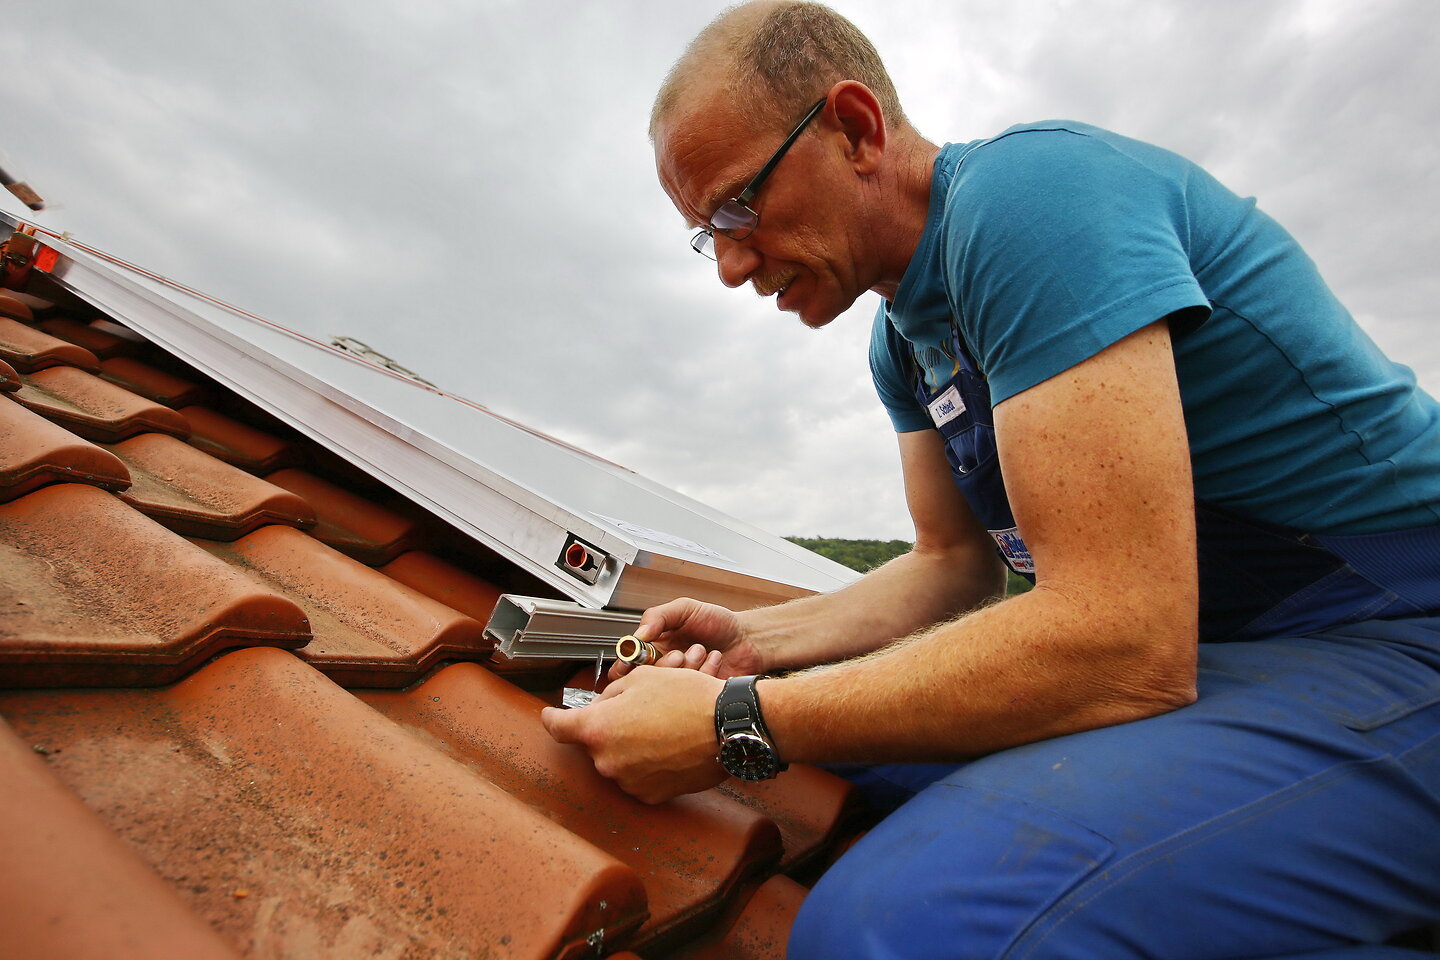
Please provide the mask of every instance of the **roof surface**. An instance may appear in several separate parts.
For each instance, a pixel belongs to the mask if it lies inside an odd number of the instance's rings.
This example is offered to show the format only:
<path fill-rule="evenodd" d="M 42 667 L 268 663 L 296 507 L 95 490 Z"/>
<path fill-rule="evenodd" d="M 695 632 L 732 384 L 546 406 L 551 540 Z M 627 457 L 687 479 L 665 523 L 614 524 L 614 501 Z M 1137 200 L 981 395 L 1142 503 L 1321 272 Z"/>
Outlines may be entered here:
<path fill-rule="evenodd" d="M 35 274 L 0 296 L 0 777 L 0 921 L 8 957 L 510 957 L 777 958 L 809 879 L 853 836 L 859 812 L 850 785 L 822 771 L 798 766 L 767 785 L 729 784 L 654 807 L 638 804 L 596 773 L 581 749 L 552 742 L 538 718 L 578 666 L 494 664 L 482 626 L 502 591 L 558 596 L 511 562 L 402 499 L 208 377 Z"/>

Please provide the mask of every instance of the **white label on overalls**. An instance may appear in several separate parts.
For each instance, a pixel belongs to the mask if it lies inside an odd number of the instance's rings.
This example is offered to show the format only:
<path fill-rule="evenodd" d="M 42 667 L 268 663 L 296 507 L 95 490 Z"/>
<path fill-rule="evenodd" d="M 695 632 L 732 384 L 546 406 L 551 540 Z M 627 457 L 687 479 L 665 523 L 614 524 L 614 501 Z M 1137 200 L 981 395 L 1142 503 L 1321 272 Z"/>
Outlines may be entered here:
<path fill-rule="evenodd" d="M 956 387 L 952 385 L 938 397 L 927 405 L 933 421 L 937 428 L 966 412 L 966 406 Z"/>
<path fill-rule="evenodd" d="M 1034 573 L 1035 568 L 1033 559 L 1027 546 L 1019 534 L 1017 526 L 1002 530 L 992 530 L 988 531 L 995 541 L 1007 563 L 1018 573 Z"/>

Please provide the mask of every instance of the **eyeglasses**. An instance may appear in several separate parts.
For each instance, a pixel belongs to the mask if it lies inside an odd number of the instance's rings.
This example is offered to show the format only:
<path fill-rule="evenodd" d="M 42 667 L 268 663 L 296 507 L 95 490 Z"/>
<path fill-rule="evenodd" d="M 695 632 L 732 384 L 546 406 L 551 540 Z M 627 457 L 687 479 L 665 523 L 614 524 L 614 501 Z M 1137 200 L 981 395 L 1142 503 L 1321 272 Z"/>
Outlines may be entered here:
<path fill-rule="evenodd" d="M 822 98 L 813 106 L 766 163 L 737 196 L 722 203 L 712 215 L 707 226 L 702 226 L 692 237 L 690 242 L 692 249 L 712 260 L 717 260 L 713 235 L 718 232 L 733 240 L 744 240 L 758 227 L 759 215 L 749 205 L 768 176 L 809 123 L 820 113 L 828 98 Z"/>

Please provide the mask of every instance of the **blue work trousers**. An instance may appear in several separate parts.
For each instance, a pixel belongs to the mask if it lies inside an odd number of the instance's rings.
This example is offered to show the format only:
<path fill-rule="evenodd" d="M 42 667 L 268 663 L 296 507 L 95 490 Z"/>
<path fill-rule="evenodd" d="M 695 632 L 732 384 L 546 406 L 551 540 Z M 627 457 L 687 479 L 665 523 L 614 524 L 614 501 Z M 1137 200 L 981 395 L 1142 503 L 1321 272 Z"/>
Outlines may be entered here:
<path fill-rule="evenodd" d="M 1157 717 L 1016 747 L 958 766 L 912 765 L 870 768 L 854 777 L 874 797 L 910 797 L 825 873 L 803 906 L 792 931 L 789 958 L 1036 960 L 1217 960 L 1221 958 L 1405 956 L 1406 952 L 1365 946 L 1440 920 L 1440 614 L 1361 621 L 1301 637 L 1200 645 L 1197 703 Z"/>

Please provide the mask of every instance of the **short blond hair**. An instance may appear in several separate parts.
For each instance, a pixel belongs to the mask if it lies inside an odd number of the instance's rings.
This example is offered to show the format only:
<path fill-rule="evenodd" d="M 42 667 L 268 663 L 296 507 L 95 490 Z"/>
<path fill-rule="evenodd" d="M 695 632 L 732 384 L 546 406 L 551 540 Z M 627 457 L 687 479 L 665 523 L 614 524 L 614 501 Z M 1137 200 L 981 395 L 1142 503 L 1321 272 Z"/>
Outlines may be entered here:
<path fill-rule="evenodd" d="M 873 44 L 852 22 L 822 4 L 798 0 L 746 4 L 725 10 L 699 33 L 666 76 L 653 105 L 649 128 L 652 141 L 660 124 L 701 82 L 718 83 L 747 114 L 766 127 L 780 127 L 793 122 L 834 84 L 843 80 L 859 80 L 875 94 L 891 129 L 908 125 L 890 76 Z"/>

